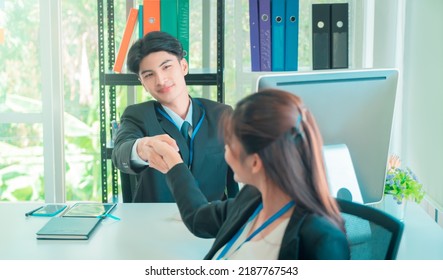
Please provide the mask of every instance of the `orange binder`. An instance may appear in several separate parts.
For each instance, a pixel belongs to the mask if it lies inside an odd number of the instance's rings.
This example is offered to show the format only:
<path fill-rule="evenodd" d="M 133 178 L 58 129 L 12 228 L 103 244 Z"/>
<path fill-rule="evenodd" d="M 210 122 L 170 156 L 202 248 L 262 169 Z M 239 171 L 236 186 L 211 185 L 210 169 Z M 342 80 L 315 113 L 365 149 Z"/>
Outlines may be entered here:
<path fill-rule="evenodd" d="M 152 31 L 160 31 L 160 0 L 143 0 L 143 29 L 144 35 Z"/>
<path fill-rule="evenodd" d="M 115 61 L 113 70 L 118 73 L 121 73 L 123 65 L 123 64 L 125 60 L 129 45 L 138 17 L 138 9 L 132 8 L 131 7 L 123 35 L 120 45 L 120 47 Z"/>

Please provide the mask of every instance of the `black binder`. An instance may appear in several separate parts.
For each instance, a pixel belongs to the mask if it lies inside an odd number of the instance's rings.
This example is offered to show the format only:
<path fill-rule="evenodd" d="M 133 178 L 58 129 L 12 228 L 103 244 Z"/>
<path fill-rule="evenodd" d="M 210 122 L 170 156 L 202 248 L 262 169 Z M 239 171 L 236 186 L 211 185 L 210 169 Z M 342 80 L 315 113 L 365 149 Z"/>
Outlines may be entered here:
<path fill-rule="evenodd" d="M 330 8 L 330 4 L 312 4 L 312 42 L 313 64 L 313 70 L 326 69 L 331 69 L 331 45 Z"/>
<path fill-rule="evenodd" d="M 340 3 L 336 4 L 331 4 L 331 37 L 332 41 L 331 46 L 331 57 L 332 59 L 331 68 L 335 69 L 342 68 L 348 68 L 348 3 Z"/>

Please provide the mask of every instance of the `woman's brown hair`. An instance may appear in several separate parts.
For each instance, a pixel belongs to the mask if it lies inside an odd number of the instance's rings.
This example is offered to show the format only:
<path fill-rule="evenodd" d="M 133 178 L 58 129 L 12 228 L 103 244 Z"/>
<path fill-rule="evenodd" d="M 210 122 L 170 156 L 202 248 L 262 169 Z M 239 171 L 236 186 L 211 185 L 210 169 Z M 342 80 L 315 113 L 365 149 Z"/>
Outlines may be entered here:
<path fill-rule="evenodd" d="M 323 142 L 318 128 L 314 118 L 298 96 L 285 91 L 274 89 L 265 89 L 248 96 L 238 102 L 234 111 L 224 119 L 223 131 L 225 140 L 228 146 L 232 137 L 238 138 L 246 154 L 258 153 L 263 163 L 265 171 L 268 177 L 295 201 L 296 205 L 319 215 L 326 217 L 344 231 L 343 222 L 336 201 L 330 194 L 327 181 L 322 151 Z"/>

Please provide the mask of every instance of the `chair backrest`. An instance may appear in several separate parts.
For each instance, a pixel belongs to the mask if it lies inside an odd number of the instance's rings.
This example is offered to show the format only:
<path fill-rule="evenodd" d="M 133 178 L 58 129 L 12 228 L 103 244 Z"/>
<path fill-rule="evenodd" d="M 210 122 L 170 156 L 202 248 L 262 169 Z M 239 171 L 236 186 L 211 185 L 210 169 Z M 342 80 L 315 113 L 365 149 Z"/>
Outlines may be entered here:
<path fill-rule="evenodd" d="M 385 212 L 371 206 L 344 200 L 336 199 L 341 210 L 344 221 L 351 252 L 351 259 L 358 260 L 369 260 L 373 259 L 380 260 L 392 260 L 396 258 L 404 228 L 404 223 Z"/>
<path fill-rule="evenodd" d="M 124 203 L 128 203 L 133 202 L 133 194 L 135 193 L 135 189 L 137 184 L 137 176 L 135 175 L 131 175 L 120 171 L 120 178 L 122 195 L 122 199 Z"/>

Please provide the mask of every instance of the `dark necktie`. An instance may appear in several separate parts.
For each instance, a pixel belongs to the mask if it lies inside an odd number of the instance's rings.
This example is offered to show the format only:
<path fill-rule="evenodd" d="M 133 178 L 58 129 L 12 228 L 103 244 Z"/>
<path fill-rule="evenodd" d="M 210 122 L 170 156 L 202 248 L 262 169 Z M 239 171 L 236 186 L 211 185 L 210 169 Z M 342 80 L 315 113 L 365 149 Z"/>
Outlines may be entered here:
<path fill-rule="evenodd" d="M 190 129 L 191 126 L 189 122 L 185 121 L 184 121 L 182 125 L 180 130 L 182 135 L 183 135 L 184 139 L 185 139 L 188 146 L 189 148 L 190 142 L 190 137 L 189 133 Z"/>

